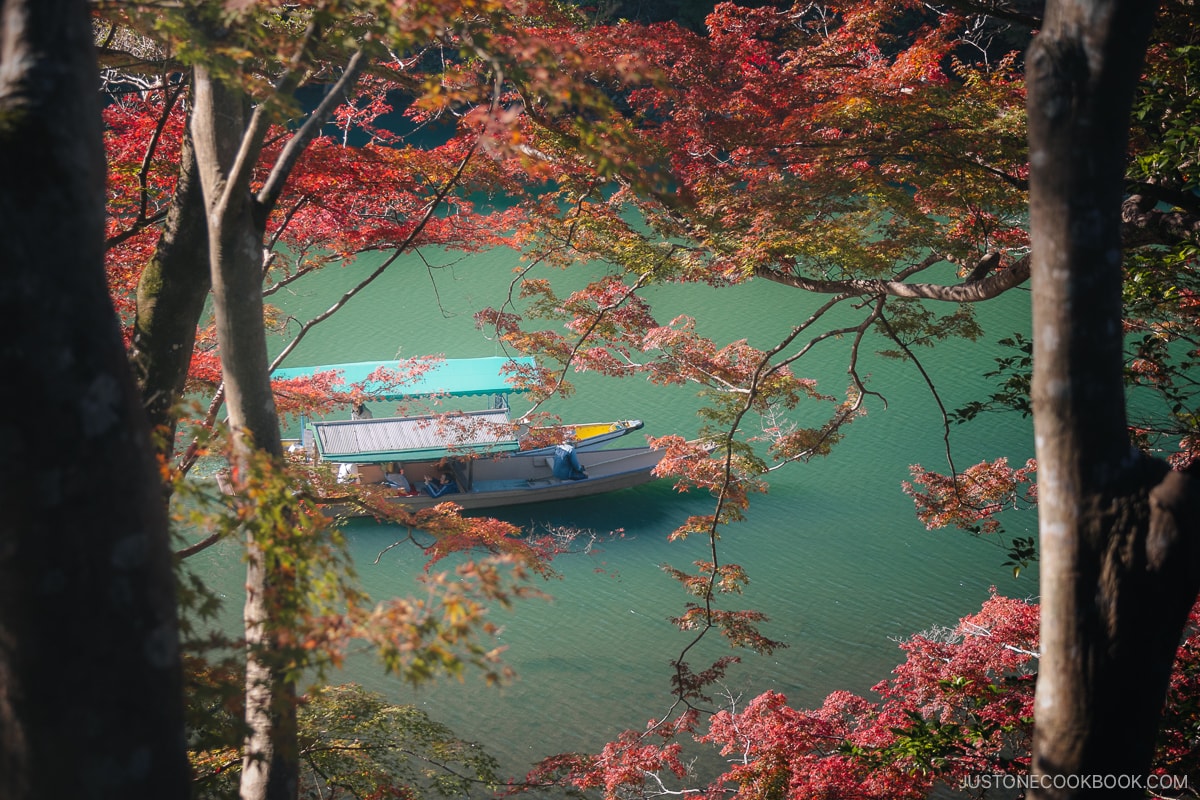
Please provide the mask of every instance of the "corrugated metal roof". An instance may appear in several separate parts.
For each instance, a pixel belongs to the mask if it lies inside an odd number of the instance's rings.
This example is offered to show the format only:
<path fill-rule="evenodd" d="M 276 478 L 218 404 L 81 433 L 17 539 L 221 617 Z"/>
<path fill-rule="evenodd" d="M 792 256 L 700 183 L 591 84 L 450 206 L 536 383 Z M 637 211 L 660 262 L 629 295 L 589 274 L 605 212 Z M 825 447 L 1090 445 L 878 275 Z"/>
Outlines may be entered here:
<path fill-rule="evenodd" d="M 506 410 L 502 409 L 485 410 L 438 415 L 317 422 L 311 423 L 318 452 L 326 461 L 365 463 L 436 458 L 454 452 L 509 451 L 518 449 L 518 443 Z"/>

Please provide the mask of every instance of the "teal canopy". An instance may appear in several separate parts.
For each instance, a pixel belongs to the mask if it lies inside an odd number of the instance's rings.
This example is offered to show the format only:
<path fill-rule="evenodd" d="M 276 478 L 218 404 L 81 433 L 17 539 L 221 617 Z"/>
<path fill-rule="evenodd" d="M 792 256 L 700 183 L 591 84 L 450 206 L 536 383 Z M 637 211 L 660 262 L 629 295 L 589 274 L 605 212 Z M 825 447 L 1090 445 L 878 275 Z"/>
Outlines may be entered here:
<path fill-rule="evenodd" d="M 373 361 L 278 369 L 272 373 L 272 379 L 292 379 L 312 376 L 320 372 L 338 371 L 345 385 L 364 384 L 364 390 L 372 399 L 391 400 L 435 395 L 459 397 L 477 395 L 507 394 L 517 391 L 510 381 L 516 369 L 534 367 L 534 358 L 485 357 L 469 359 L 448 359 L 437 363 L 417 379 L 400 386 L 382 385 L 373 386 L 366 378 L 382 367 L 403 374 L 411 369 L 411 361 Z"/>

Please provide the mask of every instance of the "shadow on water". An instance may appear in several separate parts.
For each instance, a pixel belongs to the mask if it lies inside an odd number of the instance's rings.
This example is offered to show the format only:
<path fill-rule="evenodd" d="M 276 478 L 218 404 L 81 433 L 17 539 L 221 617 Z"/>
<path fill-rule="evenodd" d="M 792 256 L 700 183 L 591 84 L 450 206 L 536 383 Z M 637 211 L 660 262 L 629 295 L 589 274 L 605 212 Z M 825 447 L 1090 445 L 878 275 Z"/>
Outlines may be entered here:
<path fill-rule="evenodd" d="M 631 521 L 635 521 L 639 528 L 661 528 L 669 533 L 687 513 L 698 513 L 706 505 L 711 505 L 711 500 L 697 492 L 682 494 L 674 489 L 671 480 L 660 480 L 653 483 L 607 494 L 496 509 L 491 512 L 472 512 L 470 516 L 490 516 L 519 526 L 528 531 L 560 526 L 584 529 L 601 534 L 629 527 Z"/>

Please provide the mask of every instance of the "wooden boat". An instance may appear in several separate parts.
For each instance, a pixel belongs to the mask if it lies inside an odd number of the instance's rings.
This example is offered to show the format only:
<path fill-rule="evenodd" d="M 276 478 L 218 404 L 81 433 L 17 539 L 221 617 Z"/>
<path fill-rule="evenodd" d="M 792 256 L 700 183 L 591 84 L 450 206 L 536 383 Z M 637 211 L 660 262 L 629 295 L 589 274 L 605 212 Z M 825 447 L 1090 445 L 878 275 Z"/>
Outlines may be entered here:
<path fill-rule="evenodd" d="M 581 451 L 597 448 L 643 427 L 643 423 L 637 419 L 526 428 L 508 419 L 508 395 L 518 391 L 509 380 L 507 373 L 534 368 L 533 358 L 493 358 L 452 359 L 439 362 L 417 377 L 406 381 L 386 382 L 379 376 L 402 375 L 409 367 L 408 363 L 396 361 L 359 362 L 275 370 L 272 376 L 275 380 L 307 379 L 322 373 L 336 373 L 344 385 L 359 387 L 362 395 L 371 400 L 402 401 L 425 397 L 454 397 L 489 396 L 490 411 L 498 412 L 487 423 L 497 427 L 512 426 L 517 432 L 517 449 L 532 452 L 550 452 L 559 441 L 570 441 Z M 289 439 L 287 444 L 300 443 L 309 448 L 313 444 L 306 422 L 299 443 Z M 431 415 L 388 419 L 432 420 Z M 388 428 L 378 428 L 371 431 L 386 438 Z M 337 460 L 332 454 L 320 453 L 328 460 Z M 377 441 L 375 449 L 385 449 L 385 443 Z M 404 449 L 409 445 L 400 443 L 392 449 Z M 456 434 L 446 433 L 447 441 Z"/>
<path fill-rule="evenodd" d="M 511 421 L 506 396 L 515 390 L 503 377 L 514 367 L 509 358 L 450 360 L 438 364 L 409 386 L 372 387 L 372 376 L 380 375 L 379 368 L 398 370 L 398 362 L 365 362 L 277 371 L 274 377 L 291 378 L 336 370 L 374 399 L 393 400 L 422 396 L 459 397 L 490 394 L 492 408 L 421 415 L 307 422 L 302 439 L 304 449 L 316 460 L 341 465 L 339 474 L 351 473 L 362 484 L 383 484 L 388 470 L 403 467 L 406 478 L 418 492 L 412 495 L 396 490 L 395 502 L 417 509 L 449 501 L 469 510 L 586 496 L 631 487 L 654 480 L 653 472 L 664 452 L 647 447 L 602 449 L 614 440 L 643 427 L 641 420 L 569 425 L 553 429 L 531 429 Z M 557 444 L 542 445 L 548 434 L 571 443 L 587 477 L 562 481 L 552 473 Z M 442 473 L 454 476 L 450 492 L 433 497 L 424 487 L 427 475 L 435 484 Z M 532 360 L 524 359 L 517 366 L 532 366 Z"/>
<path fill-rule="evenodd" d="M 547 454 L 552 453 L 556 445 L 546 445 L 541 447 L 525 446 L 528 441 L 535 442 L 547 437 L 561 437 L 563 441 L 572 442 L 579 452 L 597 449 L 644 426 L 642 420 L 618 420 L 613 422 L 575 424 L 531 429 L 530 436 L 520 438 L 522 452 L 529 454 Z"/>
<path fill-rule="evenodd" d="M 576 453 L 588 477 L 576 480 L 564 480 L 555 477 L 552 470 L 554 456 L 514 453 L 492 458 L 446 459 L 402 462 L 405 474 L 419 493 L 412 495 L 403 494 L 398 489 L 393 501 L 412 509 L 430 507 L 447 501 L 467 509 L 482 509 L 590 496 L 644 484 L 655 479 L 652 472 L 666 451 L 643 447 L 594 450 Z M 453 473 L 456 490 L 434 497 L 424 487 L 426 474 L 432 479 L 443 469 Z M 360 482 L 378 483 L 383 481 L 385 467 L 377 464 L 359 464 L 357 468 Z"/>
<path fill-rule="evenodd" d="M 376 463 L 451 454 L 517 452 L 530 455 L 547 455 L 553 452 L 558 443 L 526 448 L 527 440 L 541 442 L 552 436 L 573 444 L 580 453 L 597 449 L 644 426 L 640 420 L 628 420 L 544 429 L 540 435 L 530 437 L 521 426 L 512 424 L 506 409 L 489 409 L 479 411 L 453 412 L 443 415 L 430 415 L 308 422 L 304 439 L 307 447 L 313 448 L 318 459 L 331 462 Z"/>

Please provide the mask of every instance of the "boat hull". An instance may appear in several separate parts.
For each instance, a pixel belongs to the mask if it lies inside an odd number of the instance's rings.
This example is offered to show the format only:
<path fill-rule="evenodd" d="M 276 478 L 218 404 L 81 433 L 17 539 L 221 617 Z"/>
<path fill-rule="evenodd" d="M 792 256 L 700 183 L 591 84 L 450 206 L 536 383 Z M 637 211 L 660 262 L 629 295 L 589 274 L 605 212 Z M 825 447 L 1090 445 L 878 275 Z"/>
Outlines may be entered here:
<path fill-rule="evenodd" d="M 552 456 L 513 454 L 494 459 L 478 459 L 459 466 L 461 481 L 469 486 L 469 490 L 449 493 L 434 497 L 424 493 L 413 496 L 397 495 L 389 500 L 409 511 L 432 507 L 442 503 L 452 503 L 466 510 L 486 509 L 584 497 L 634 487 L 656 479 L 653 471 L 663 457 L 665 451 L 644 447 L 582 452 L 577 455 L 589 477 L 578 480 L 562 480 L 554 477 L 551 470 Z M 354 512 L 348 508 L 339 510 L 350 515 Z"/>

